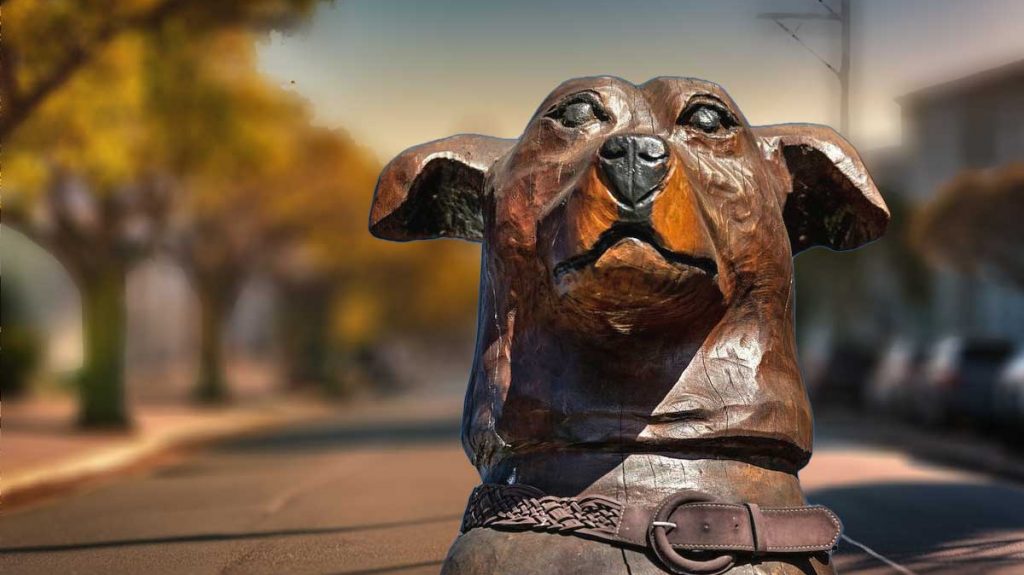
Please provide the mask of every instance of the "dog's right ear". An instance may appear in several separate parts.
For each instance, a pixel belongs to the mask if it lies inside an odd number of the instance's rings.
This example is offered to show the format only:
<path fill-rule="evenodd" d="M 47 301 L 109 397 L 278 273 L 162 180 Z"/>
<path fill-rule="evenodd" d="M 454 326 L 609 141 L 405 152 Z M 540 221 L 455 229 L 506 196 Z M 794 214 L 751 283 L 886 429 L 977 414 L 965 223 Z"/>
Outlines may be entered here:
<path fill-rule="evenodd" d="M 784 124 L 754 128 L 766 153 L 788 172 L 789 184 L 783 206 L 783 216 L 790 238 L 792 253 L 796 254 L 812 246 L 824 246 L 834 250 L 853 249 L 878 238 L 884 233 L 890 216 L 885 203 L 853 146 L 828 126 L 805 124 Z"/>
<path fill-rule="evenodd" d="M 377 183 L 370 216 L 369 229 L 374 236 L 392 241 L 406 241 L 447 237 L 476 241 L 483 241 L 483 198 L 486 173 L 490 166 L 514 144 L 514 140 L 501 139 L 482 135 L 464 134 L 435 141 L 411 148 L 401 153 L 384 168 Z"/>

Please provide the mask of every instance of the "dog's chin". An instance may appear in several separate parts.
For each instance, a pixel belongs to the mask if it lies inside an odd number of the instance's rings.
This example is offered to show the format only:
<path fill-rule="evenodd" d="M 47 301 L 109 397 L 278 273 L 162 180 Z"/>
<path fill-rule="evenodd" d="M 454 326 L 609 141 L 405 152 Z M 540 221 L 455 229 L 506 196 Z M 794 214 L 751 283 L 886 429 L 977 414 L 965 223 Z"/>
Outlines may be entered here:
<path fill-rule="evenodd" d="M 680 255 L 669 260 L 661 250 L 638 238 L 626 237 L 600 253 L 573 266 L 557 268 L 554 278 L 556 291 L 565 303 L 577 311 L 594 318 L 601 318 L 618 330 L 626 333 L 645 328 L 696 320 L 721 307 L 722 298 L 713 264 L 702 263 L 708 259 Z"/>

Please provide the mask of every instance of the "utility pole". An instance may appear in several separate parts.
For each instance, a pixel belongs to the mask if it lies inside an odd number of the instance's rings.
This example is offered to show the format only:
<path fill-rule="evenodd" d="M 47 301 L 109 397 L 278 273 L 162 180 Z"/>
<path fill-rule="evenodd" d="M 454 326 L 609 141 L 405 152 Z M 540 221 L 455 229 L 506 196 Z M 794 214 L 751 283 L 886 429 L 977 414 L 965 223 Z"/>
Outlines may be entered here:
<path fill-rule="evenodd" d="M 844 135 L 848 135 L 850 112 L 850 63 L 851 41 L 851 0 L 840 0 L 840 8 L 837 13 L 825 0 L 816 0 L 827 12 L 801 13 L 786 12 L 766 13 L 759 14 L 759 18 L 772 20 L 793 39 L 825 65 L 838 79 L 840 86 L 840 130 Z M 841 57 L 839 67 L 835 66 L 815 51 L 798 36 L 799 24 L 794 28 L 785 23 L 794 21 L 800 22 L 809 21 L 821 21 L 834 22 L 840 24 L 841 34 L 840 40 L 841 48 Z"/>
<path fill-rule="evenodd" d="M 845 135 L 849 136 L 848 132 L 850 117 L 850 71 L 851 49 L 851 35 L 850 0 L 841 0 L 840 13 L 841 41 L 841 61 L 839 75 L 841 93 L 840 114 L 840 131 Z"/>

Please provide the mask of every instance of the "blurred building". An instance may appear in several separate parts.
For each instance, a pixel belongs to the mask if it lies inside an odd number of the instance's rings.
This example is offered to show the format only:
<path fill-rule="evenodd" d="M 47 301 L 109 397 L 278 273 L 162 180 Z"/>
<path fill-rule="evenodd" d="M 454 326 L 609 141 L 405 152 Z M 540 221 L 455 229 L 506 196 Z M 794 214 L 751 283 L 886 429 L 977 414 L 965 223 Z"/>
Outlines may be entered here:
<path fill-rule="evenodd" d="M 909 202 L 921 202 L 933 196 L 939 188 L 963 170 L 992 168 L 1024 160 L 1024 67 L 1024 59 L 1010 64 L 979 72 L 966 77 L 917 90 L 898 99 L 903 111 L 904 133 L 907 149 L 902 158 L 902 191 Z M 938 336 L 956 334 L 968 336 L 1009 339 L 1024 344 L 1024 294 L 1003 283 L 941 271 L 936 273 L 931 300 L 931 329 Z"/>

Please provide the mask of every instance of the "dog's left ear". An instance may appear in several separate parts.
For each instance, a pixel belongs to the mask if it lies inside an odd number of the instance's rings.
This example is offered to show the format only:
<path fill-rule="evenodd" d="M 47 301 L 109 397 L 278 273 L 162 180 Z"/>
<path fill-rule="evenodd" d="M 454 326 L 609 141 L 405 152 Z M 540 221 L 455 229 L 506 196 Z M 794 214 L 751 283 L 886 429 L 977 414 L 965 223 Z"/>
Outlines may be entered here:
<path fill-rule="evenodd" d="M 790 182 L 783 212 L 794 255 L 807 248 L 820 245 L 835 250 L 853 249 L 876 239 L 884 233 L 889 219 L 888 209 L 856 151 L 844 138 L 827 126 L 804 124 L 787 124 L 758 127 L 753 130 L 765 153 L 780 164 L 781 171 L 788 174 Z"/>
<path fill-rule="evenodd" d="M 379 238 L 396 241 L 406 241 L 447 237 L 481 241 L 483 236 L 483 198 L 486 173 L 490 166 L 510 148 L 515 141 L 479 135 L 463 134 L 435 141 L 411 148 L 401 153 L 384 168 L 376 186 L 369 222 L 370 232 Z"/>

